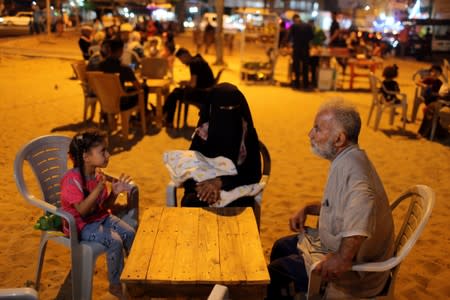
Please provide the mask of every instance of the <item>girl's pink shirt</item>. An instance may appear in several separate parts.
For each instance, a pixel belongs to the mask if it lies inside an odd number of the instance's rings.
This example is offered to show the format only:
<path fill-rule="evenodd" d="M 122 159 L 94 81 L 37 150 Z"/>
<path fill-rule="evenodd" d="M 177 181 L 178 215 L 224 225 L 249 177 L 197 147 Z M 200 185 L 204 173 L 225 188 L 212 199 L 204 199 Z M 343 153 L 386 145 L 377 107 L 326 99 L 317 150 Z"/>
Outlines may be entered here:
<path fill-rule="evenodd" d="M 61 206 L 64 211 L 68 212 L 74 216 L 78 232 L 79 234 L 86 224 L 101 220 L 108 216 L 109 212 L 102 206 L 103 202 L 108 198 L 108 192 L 106 186 L 105 187 L 98 197 L 96 202 L 96 206 L 93 212 L 89 216 L 82 217 L 73 204 L 81 203 L 85 198 L 82 187 L 82 181 L 81 174 L 78 168 L 73 168 L 64 175 L 61 181 L 61 193 L 60 197 L 61 201 Z M 93 178 L 86 179 L 86 187 L 89 193 L 97 186 L 100 181 L 98 174 Z M 68 224 L 64 222 L 63 230 L 65 234 L 69 234 Z"/>

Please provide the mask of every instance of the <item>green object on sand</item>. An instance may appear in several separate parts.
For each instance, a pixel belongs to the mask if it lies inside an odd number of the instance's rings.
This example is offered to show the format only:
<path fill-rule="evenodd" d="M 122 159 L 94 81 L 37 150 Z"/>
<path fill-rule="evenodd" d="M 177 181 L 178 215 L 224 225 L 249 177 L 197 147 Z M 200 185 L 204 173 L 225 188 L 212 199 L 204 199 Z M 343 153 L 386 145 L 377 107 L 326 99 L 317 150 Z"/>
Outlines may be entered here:
<path fill-rule="evenodd" d="M 49 231 L 61 231 L 62 227 L 62 224 L 61 217 L 58 216 L 50 213 L 46 213 L 46 215 L 42 216 L 39 218 L 34 226 L 34 228 L 38 230 Z"/>

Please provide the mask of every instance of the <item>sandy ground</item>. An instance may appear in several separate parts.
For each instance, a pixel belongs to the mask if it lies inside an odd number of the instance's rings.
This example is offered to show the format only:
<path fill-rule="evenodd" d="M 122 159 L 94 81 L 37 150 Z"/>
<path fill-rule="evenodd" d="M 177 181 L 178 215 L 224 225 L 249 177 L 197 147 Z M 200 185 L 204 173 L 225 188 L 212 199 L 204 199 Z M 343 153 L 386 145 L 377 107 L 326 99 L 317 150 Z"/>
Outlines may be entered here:
<path fill-rule="evenodd" d="M 408 124 L 406 133 L 400 132 L 400 121 L 397 115 L 394 125 L 390 126 L 385 114 L 378 132 L 366 125 L 371 96 L 368 92 L 300 92 L 278 86 L 247 86 L 239 82 L 239 54 L 237 50 L 233 56 L 225 55 L 228 67 L 220 80 L 236 83 L 247 97 L 260 138 L 268 146 L 272 159 L 272 173 L 263 200 L 261 227 L 261 240 L 266 258 L 275 239 L 290 233 L 287 225 L 289 216 L 304 203 L 320 198 L 325 182 L 329 163 L 313 155 L 310 150 L 307 134 L 312 124 L 315 113 L 322 102 L 331 97 L 340 96 L 355 104 L 360 111 L 364 125 L 360 137 L 360 144 L 368 153 L 384 182 L 387 193 L 391 201 L 412 184 L 427 184 L 436 191 L 436 204 L 431 219 L 417 244 L 401 267 L 395 294 L 398 299 L 445 299 L 450 296 L 449 239 L 449 206 L 450 152 L 448 143 L 433 142 L 415 137 L 419 122 Z M 13 176 L 13 162 L 18 149 L 32 138 L 51 133 L 72 135 L 84 127 L 82 123 L 83 96 L 79 83 L 71 78 L 70 58 L 76 59 L 79 55 L 75 36 L 67 35 L 58 39 L 24 38 L 2 42 L 0 61 L 0 87 L 2 98 L 0 105 L 0 163 L 4 182 L 0 187 L 0 287 L 21 287 L 34 278 L 39 234 L 32 226 L 42 212 L 27 204 L 18 193 Z M 162 162 L 162 152 L 171 149 L 187 149 L 189 130 L 174 132 L 153 129 L 145 136 L 138 135 L 127 144 L 112 136 L 111 143 L 114 149 L 107 171 L 116 174 L 124 172 L 133 176 L 141 191 L 140 207 L 165 206 L 165 189 L 169 176 Z M 69 299 L 70 289 L 64 282 L 70 268 L 69 253 L 65 248 L 50 243 L 47 252 L 40 293 L 41 299 Z M 426 65 L 411 60 L 394 60 L 400 67 L 399 83 L 411 104 L 414 88 L 411 77 L 414 71 Z M 97 260 L 93 299 L 114 299 L 108 292 L 104 256 Z M 286 80 L 286 59 L 280 59 L 277 79 Z M 176 80 L 187 78 L 188 74 L 183 66 L 177 63 L 175 69 Z M 194 126 L 196 119 L 196 109 L 190 109 L 189 124 Z M 191 48 L 190 39 L 180 37 L 176 41 Z M 366 79 L 360 78 L 356 86 L 368 87 Z M 208 54 L 205 58 L 212 64 L 215 58 Z M 387 59 L 385 63 L 393 63 L 392 59 Z"/>

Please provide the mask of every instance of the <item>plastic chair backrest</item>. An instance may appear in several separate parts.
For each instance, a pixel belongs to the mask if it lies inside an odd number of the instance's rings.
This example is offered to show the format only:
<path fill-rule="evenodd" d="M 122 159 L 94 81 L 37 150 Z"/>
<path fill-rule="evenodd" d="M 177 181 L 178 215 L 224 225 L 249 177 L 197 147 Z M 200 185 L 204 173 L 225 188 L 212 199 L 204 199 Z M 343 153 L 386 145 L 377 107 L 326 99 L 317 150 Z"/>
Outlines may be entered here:
<path fill-rule="evenodd" d="M 259 145 L 261 158 L 262 164 L 262 176 L 266 176 L 268 177 L 270 176 L 271 168 L 271 159 L 270 154 L 267 148 L 263 142 L 261 141 L 259 141 Z"/>
<path fill-rule="evenodd" d="M 3 300 L 39 300 L 37 291 L 32 288 L 25 287 L 23 288 L 4 288 L 0 289 L 0 299 Z"/>
<path fill-rule="evenodd" d="M 379 90 L 381 85 L 381 81 L 371 72 L 369 75 L 370 88 L 372 93 L 373 97 L 376 97 L 378 99 Z"/>
<path fill-rule="evenodd" d="M 78 61 L 71 64 L 72 67 L 77 77 L 81 82 L 86 82 L 87 84 L 87 77 L 86 73 L 87 71 L 87 67 L 85 62 L 84 60 L 82 61 Z"/>
<path fill-rule="evenodd" d="M 153 58 L 150 57 L 142 59 L 141 64 L 141 76 L 145 78 L 152 79 L 164 79 L 167 75 L 169 69 L 168 60 L 165 58 Z"/>
<path fill-rule="evenodd" d="M 395 202 L 391 204 L 391 209 L 393 210 L 402 202 L 407 199 L 410 199 L 410 204 L 401 228 L 396 238 L 395 244 L 396 252 L 396 256 L 403 260 L 410 251 L 418 239 L 421 233 L 425 227 L 431 215 L 432 210 L 434 206 L 435 198 L 434 193 L 430 187 L 422 185 L 417 185 L 409 190 L 398 198 Z"/>
<path fill-rule="evenodd" d="M 48 203 L 60 208 L 60 181 L 62 177 L 67 170 L 67 161 L 68 156 L 67 152 L 71 139 L 66 136 L 47 136 L 50 138 L 38 138 L 27 144 L 16 158 L 15 165 L 15 174 L 16 184 L 20 192 L 25 195 L 31 196 L 25 183 L 22 165 L 24 161 L 28 162 L 39 184 L 43 199 Z M 32 199 L 35 197 L 26 197 L 26 199 Z M 31 204 L 37 204 L 37 201 Z"/>
<path fill-rule="evenodd" d="M 226 68 L 221 68 L 216 75 L 216 77 L 214 79 L 214 84 L 218 84 L 221 76 L 222 74 L 225 69 Z"/>
<path fill-rule="evenodd" d="M 106 113 L 115 114 L 120 113 L 120 97 L 125 94 L 122 87 L 118 74 L 107 73 L 97 72 L 87 72 L 88 76 L 89 84 L 91 85 L 101 104 L 102 111 Z"/>

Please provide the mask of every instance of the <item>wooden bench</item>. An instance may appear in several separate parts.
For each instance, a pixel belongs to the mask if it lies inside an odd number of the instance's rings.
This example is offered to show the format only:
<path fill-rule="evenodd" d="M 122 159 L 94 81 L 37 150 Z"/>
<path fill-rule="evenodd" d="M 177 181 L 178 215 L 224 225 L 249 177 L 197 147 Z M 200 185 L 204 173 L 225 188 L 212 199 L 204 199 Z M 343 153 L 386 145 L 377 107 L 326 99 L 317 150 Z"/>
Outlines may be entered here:
<path fill-rule="evenodd" d="M 266 286 L 269 282 L 269 277 L 262 249 L 258 230 L 252 208 L 185 208 L 161 207 L 147 209 L 143 216 L 124 270 L 120 280 L 126 284 L 129 294 L 134 297 L 144 296 L 157 297 L 207 297 L 215 284 L 221 284 L 229 287 L 231 299 L 262 299 L 265 294 Z"/>

